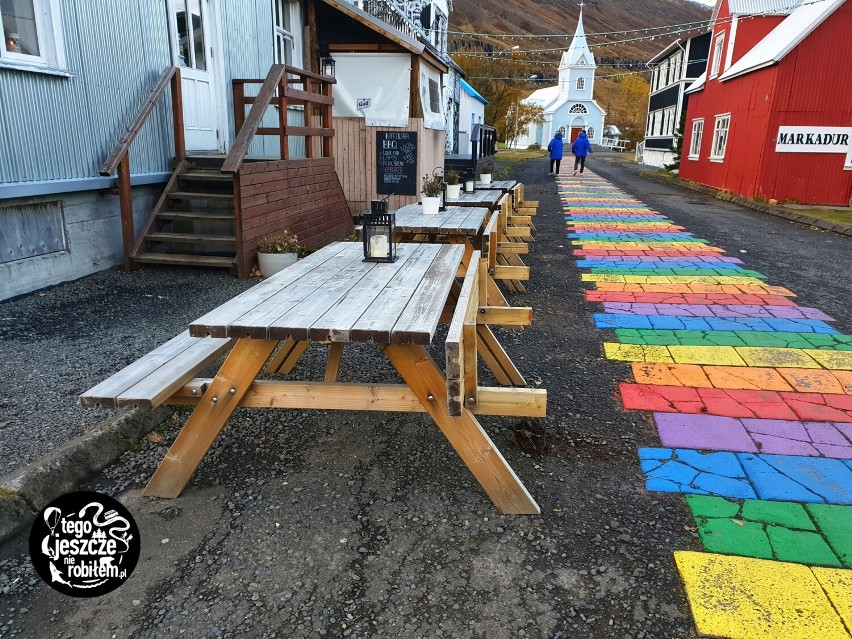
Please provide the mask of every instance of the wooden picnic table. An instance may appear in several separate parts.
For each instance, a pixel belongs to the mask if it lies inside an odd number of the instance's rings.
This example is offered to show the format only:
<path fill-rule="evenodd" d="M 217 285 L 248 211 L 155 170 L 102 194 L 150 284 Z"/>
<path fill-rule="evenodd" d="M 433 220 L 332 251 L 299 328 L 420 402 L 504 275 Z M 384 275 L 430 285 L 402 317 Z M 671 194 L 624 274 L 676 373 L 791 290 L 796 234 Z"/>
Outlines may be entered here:
<path fill-rule="evenodd" d="M 442 235 L 452 235 L 475 236 L 480 234 L 490 212 L 487 207 L 472 207 L 448 206 L 446 210 L 434 215 L 424 215 L 422 204 L 411 204 L 396 210 L 396 228 L 398 232 L 407 234 L 412 233 L 416 234 L 423 233 Z"/>
<path fill-rule="evenodd" d="M 479 207 L 485 206 L 492 210 L 496 209 L 503 195 L 503 191 L 496 189 L 489 189 L 487 190 L 476 190 L 472 193 L 461 192 L 458 198 L 446 198 L 445 202 L 447 206 Z"/>
<path fill-rule="evenodd" d="M 464 253 L 464 247 L 450 244 L 400 244 L 396 263 L 364 263 L 361 244 L 335 242 L 236 297 L 191 323 L 182 348 L 203 349 L 204 363 L 172 373 L 152 405 L 163 403 L 196 405 L 193 412 L 146 487 L 144 495 L 177 498 L 236 407 L 428 412 L 501 513 L 538 514 L 540 509 L 474 416 L 478 414 L 541 417 L 546 412 L 546 390 L 530 389 L 487 325 L 491 310 L 482 304 L 488 262 L 475 250 L 461 286 L 456 280 Z M 337 382 L 344 345 L 357 342 L 377 344 L 402 377 L 405 384 L 358 384 Z M 146 374 L 149 388 L 159 369 L 169 368 L 169 359 L 159 348 L 83 395 L 82 405 L 99 406 L 118 394 L 132 402 L 134 384 Z M 289 375 L 311 342 L 330 343 L 324 379 L 318 382 L 259 380 L 258 374 Z M 446 376 L 423 347 L 431 343 L 440 320 L 451 322 L 446 342 Z M 223 338 L 233 340 L 233 347 L 213 379 L 192 378 L 211 358 L 207 342 L 224 349 Z M 490 368 L 501 387 L 478 386 L 477 355 Z"/>
<path fill-rule="evenodd" d="M 474 185 L 475 190 L 498 190 L 504 193 L 511 191 L 519 182 L 516 180 L 497 180 L 486 184 L 478 181 Z"/>
<path fill-rule="evenodd" d="M 515 282 L 529 279 L 529 268 L 522 263 L 511 264 L 510 260 L 500 254 L 501 234 L 505 227 L 505 211 L 499 210 L 493 213 L 487 207 L 470 207 L 448 206 L 446 210 L 435 215 L 424 215 L 422 205 L 412 204 L 396 210 L 396 228 L 398 240 L 402 242 L 436 242 L 440 237 L 453 244 L 465 246 L 462 266 L 465 272 L 469 265 L 471 256 L 475 250 L 480 250 L 488 265 L 488 284 L 485 292 L 488 306 L 511 307 L 493 280 L 503 280 L 512 291 L 517 290 Z M 502 312 L 503 321 L 495 321 L 491 324 L 512 325 L 529 325 L 532 320 L 532 309 L 528 307 L 514 307 L 524 312 L 511 315 Z"/>

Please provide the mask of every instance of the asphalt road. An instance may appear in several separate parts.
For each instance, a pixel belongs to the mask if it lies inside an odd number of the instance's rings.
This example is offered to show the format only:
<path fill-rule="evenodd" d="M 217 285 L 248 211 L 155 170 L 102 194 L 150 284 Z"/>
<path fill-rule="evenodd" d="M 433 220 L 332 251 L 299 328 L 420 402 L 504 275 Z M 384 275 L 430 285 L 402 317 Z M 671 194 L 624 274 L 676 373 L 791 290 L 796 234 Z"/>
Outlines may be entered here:
<path fill-rule="evenodd" d="M 499 332 L 499 338 L 529 382 L 549 391 L 548 417 L 532 425 L 495 417 L 480 420 L 542 508 L 541 517 L 501 517 L 426 416 L 327 412 L 240 410 L 213 448 L 185 492 L 177 501 L 147 500 L 138 495 L 186 415 L 162 431 L 163 443 L 144 441 L 109 470 L 92 487 L 121 495 L 140 525 L 143 548 L 139 566 L 130 581 L 115 592 L 95 600 L 69 600 L 43 585 L 28 566 L 22 539 L 0 549 L 0 636 L 65 637 L 156 637 L 180 634 L 196 637 L 526 637 L 586 639 L 682 639 L 695 636 L 671 551 L 701 549 L 682 497 L 645 492 L 635 448 L 657 443 L 654 429 L 641 413 L 623 413 L 614 395 L 618 382 L 628 377 L 628 365 L 603 359 L 601 345 L 608 332 L 596 330 L 570 250 L 555 186 L 543 158 L 518 165 L 512 176 L 525 182 L 527 198 L 540 200 L 536 240 L 526 261 L 534 269 L 527 293 L 510 297 L 513 304 L 534 306 L 535 322 L 529 329 Z M 800 295 L 800 304 L 815 306 L 838 318 L 841 330 L 850 326 L 850 240 L 644 180 L 618 156 L 593 155 L 589 166 L 688 228 Z M 344 381 L 392 380 L 395 374 L 375 349 L 356 348 L 344 355 Z M 296 372 L 299 377 L 322 376 L 325 352 L 313 346 Z M 130 300 L 138 276 L 121 275 Z M 215 286 L 222 273 L 203 275 L 205 286 Z M 169 271 L 171 286 L 182 279 L 179 271 Z M 187 293 L 200 282 L 187 279 Z M 111 305 L 128 301 L 118 294 Z"/>

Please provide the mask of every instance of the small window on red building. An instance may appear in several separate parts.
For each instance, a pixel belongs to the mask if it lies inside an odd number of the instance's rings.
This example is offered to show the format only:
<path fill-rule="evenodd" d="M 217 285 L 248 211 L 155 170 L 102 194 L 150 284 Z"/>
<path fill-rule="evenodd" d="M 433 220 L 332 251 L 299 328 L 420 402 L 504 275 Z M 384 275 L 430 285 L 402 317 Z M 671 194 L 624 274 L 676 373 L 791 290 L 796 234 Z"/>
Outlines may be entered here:
<path fill-rule="evenodd" d="M 704 119 L 694 119 L 692 125 L 692 134 L 690 144 L 690 149 L 688 159 L 693 160 L 697 160 L 700 155 L 700 151 L 703 132 L 703 127 Z"/>
<path fill-rule="evenodd" d="M 712 65 L 710 77 L 714 78 L 718 76 L 721 66 L 722 57 L 724 48 L 725 33 L 721 32 L 716 36 L 715 41 Z"/>
<path fill-rule="evenodd" d="M 713 142 L 711 147 L 710 160 L 721 161 L 725 158 L 726 147 L 730 122 L 730 114 L 716 116 L 714 128 Z"/>

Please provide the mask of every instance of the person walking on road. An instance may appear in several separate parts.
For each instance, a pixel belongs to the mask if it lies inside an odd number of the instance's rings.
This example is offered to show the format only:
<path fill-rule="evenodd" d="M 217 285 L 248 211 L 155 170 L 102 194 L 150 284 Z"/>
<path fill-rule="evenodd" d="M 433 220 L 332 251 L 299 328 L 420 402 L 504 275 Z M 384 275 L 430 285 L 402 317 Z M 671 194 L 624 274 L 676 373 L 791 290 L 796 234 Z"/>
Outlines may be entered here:
<path fill-rule="evenodd" d="M 558 175 L 560 169 L 561 161 L 563 157 L 563 148 L 564 150 L 563 135 L 561 132 L 557 132 L 554 137 L 548 145 L 547 149 L 550 154 L 550 170 L 549 175 L 554 175 L 554 165 L 555 167 L 555 171 Z"/>
<path fill-rule="evenodd" d="M 593 153 L 591 144 L 585 131 L 581 131 L 572 145 L 572 152 L 575 157 L 574 170 L 573 174 L 575 177 L 579 166 L 579 171 L 582 175 L 585 166 L 585 162 L 587 155 Z"/>

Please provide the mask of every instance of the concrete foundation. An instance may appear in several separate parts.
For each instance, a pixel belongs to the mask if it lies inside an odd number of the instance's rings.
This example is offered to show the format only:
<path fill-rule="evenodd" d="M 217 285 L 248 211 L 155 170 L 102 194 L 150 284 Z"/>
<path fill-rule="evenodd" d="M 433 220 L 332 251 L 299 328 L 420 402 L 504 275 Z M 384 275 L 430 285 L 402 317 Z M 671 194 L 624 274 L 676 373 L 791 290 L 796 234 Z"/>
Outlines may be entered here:
<path fill-rule="evenodd" d="M 0 216 L 3 208 L 47 202 L 62 201 L 66 250 L 0 264 L 0 300 L 6 299 L 79 278 L 114 266 L 123 262 L 120 213 L 118 197 L 102 191 L 83 191 L 35 197 L 0 200 Z M 162 191 L 163 185 L 137 186 L 133 188 L 134 222 L 138 235 L 141 231 Z"/>

